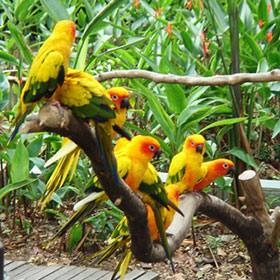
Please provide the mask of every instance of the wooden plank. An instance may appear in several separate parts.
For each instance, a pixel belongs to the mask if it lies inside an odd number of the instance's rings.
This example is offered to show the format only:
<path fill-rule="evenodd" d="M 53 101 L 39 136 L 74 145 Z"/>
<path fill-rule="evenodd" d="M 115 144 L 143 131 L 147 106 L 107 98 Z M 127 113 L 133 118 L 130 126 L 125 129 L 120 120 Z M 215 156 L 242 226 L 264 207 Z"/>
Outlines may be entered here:
<path fill-rule="evenodd" d="M 71 266 L 73 269 L 66 272 L 64 275 L 60 276 L 59 280 L 66 280 L 73 279 L 74 276 L 78 275 L 82 272 L 88 268 L 85 267 Z"/>
<path fill-rule="evenodd" d="M 85 270 L 79 274 L 69 279 L 74 280 L 79 280 L 86 279 L 90 276 L 97 272 L 99 270 L 95 268 L 86 268 L 86 270 Z"/>
<path fill-rule="evenodd" d="M 38 265 L 40 266 L 33 265 L 29 265 L 29 270 L 24 271 L 20 276 L 21 279 L 28 279 L 33 275 L 40 275 L 40 272 L 44 270 L 46 267 L 47 266 Z"/>
<path fill-rule="evenodd" d="M 4 266 L 8 265 L 10 263 L 14 261 L 12 260 L 8 260 L 4 259 Z"/>
<path fill-rule="evenodd" d="M 31 269 L 31 265 L 30 264 L 26 264 L 26 262 L 24 265 L 20 266 L 13 270 L 9 273 L 12 278 L 16 278 L 16 276 L 20 274 L 20 277 L 22 273 L 26 271 Z"/>
<path fill-rule="evenodd" d="M 90 275 L 91 279 L 98 280 L 102 277 L 109 273 L 109 271 L 98 270 L 97 272 L 92 275 Z M 87 279 L 89 278 L 87 278 L 83 278 L 80 280 L 84 279 L 82 280 Z"/>
<path fill-rule="evenodd" d="M 44 269 L 41 270 L 37 273 L 33 273 L 26 278 L 26 279 L 31 280 L 39 280 L 48 275 L 49 275 L 54 272 L 63 268 L 63 267 L 64 266 L 55 264 L 50 266 L 45 266 Z"/>
<path fill-rule="evenodd" d="M 125 275 L 124 280 L 130 280 L 139 279 L 137 278 L 141 276 L 146 273 L 144 272 L 146 271 L 141 270 L 143 271 L 139 270 L 134 270 L 130 272 Z"/>
<path fill-rule="evenodd" d="M 59 278 L 64 276 L 63 275 L 71 271 L 76 267 L 73 266 L 62 266 L 61 269 L 55 271 L 48 275 L 43 276 L 45 277 L 39 278 L 44 280 L 48 280 L 61 279 Z"/>
<path fill-rule="evenodd" d="M 113 272 L 110 272 L 100 278 L 97 279 L 99 280 L 111 280 L 111 278 L 113 274 Z"/>
<path fill-rule="evenodd" d="M 17 268 L 18 267 L 19 267 L 25 264 L 27 262 L 21 261 L 16 261 L 12 262 L 5 266 L 5 271 L 8 272 L 9 272 Z"/>
<path fill-rule="evenodd" d="M 155 280 L 159 279 L 159 274 L 152 272 L 147 272 L 138 278 L 136 279 L 139 280 Z"/>

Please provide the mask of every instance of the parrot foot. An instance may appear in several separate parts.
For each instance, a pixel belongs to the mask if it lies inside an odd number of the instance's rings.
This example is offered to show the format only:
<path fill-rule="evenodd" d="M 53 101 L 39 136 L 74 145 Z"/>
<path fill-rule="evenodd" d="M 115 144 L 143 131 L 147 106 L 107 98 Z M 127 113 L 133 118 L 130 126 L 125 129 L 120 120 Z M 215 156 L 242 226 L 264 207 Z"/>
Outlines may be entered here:
<path fill-rule="evenodd" d="M 48 102 L 52 105 L 57 107 L 60 115 L 61 117 L 61 125 L 60 125 L 62 129 L 65 125 L 65 122 L 64 111 L 63 107 L 59 101 L 55 100 L 50 102 Z"/>

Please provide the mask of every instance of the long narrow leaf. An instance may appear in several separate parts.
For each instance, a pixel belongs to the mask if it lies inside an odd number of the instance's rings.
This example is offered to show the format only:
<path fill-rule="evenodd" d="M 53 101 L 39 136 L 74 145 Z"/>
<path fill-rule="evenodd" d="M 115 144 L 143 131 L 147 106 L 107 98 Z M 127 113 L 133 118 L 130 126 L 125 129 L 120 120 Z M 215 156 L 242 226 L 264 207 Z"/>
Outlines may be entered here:
<path fill-rule="evenodd" d="M 31 65 L 33 60 L 33 56 L 31 51 L 28 46 L 20 32 L 17 28 L 13 23 L 9 21 L 7 25 L 14 39 L 22 54 L 24 58 L 29 65 Z"/>
<path fill-rule="evenodd" d="M 229 125 L 244 121 L 244 120 L 248 119 L 246 117 L 243 117 L 239 118 L 235 118 L 227 119 L 219 121 L 217 121 L 205 127 L 198 132 L 200 133 L 210 128 L 211 128 L 223 125 Z"/>
<path fill-rule="evenodd" d="M 70 17 L 64 5 L 61 1 L 62 0 L 40 0 L 41 3 L 45 10 L 52 19 L 56 22 L 61 20 L 70 19 Z"/>
<path fill-rule="evenodd" d="M 76 60 L 74 64 L 74 67 L 76 67 L 80 53 L 83 47 L 84 42 L 85 44 L 85 39 L 92 33 L 96 32 L 99 28 L 102 23 L 104 18 L 105 18 L 110 14 L 117 8 L 125 1 L 128 1 L 126 0 L 113 0 L 97 14 L 86 27 L 81 37 L 81 42 L 78 48 L 77 53 Z"/>
<path fill-rule="evenodd" d="M 10 192 L 24 187 L 38 180 L 39 179 L 27 179 L 29 180 L 25 180 L 14 183 L 9 184 L 4 187 L 0 190 L 0 205 L 2 201 L 2 198 Z"/>

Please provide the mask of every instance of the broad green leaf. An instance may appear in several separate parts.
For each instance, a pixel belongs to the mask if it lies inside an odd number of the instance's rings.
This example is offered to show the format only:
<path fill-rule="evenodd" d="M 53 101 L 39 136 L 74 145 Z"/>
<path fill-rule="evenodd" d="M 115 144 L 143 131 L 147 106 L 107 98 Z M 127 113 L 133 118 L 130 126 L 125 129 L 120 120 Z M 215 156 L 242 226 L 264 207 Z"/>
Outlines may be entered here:
<path fill-rule="evenodd" d="M 280 120 L 278 120 L 275 125 L 273 131 L 272 139 L 273 138 L 275 138 L 280 132 Z"/>
<path fill-rule="evenodd" d="M 8 80 L 2 71 L 2 69 L 0 69 L 0 111 L 2 111 L 4 107 L 8 104 L 9 100 L 9 84 Z"/>
<path fill-rule="evenodd" d="M 257 60 L 261 60 L 262 56 L 263 58 L 263 53 L 261 49 L 257 43 L 256 42 L 254 38 L 247 33 L 244 34 L 244 39 L 247 43 L 249 46 L 251 50 L 251 54 L 255 57 L 256 57 Z"/>
<path fill-rule="evenodd" d="M 135 80 L 131 80 L 131 83 L 135 85 L 133 86 L 138 89 L 147 99 L 149 104 L 149 106 L 158 122 L 161 126 L 167 136 L 172 143 L 175 143 L 175 139 L 174 134 L 175 128 L 174 124 L 160 103 L 150 91 L 144 86 L 139 82 Z"/>
<path fill-rule="evenodd" d="M 27 147 L 28 152 L 30 157 L 37 157 L 39 154 L 41 150 L 43 142 L 43 135 L 42 135 L 38 137 L 31 142 Z"/>
<path fill-rule="evenodd" d="M 227 152 L 227 153 L 235 156 L 240 159 L 247 164 L 253 167 L 257 170 L 259 169 L 259 168 L 255 162 L 250 156 L 250 155 L 246 153 L 243 149 L 236 147 L 234 147 L 234 148 L 228 151 Z"/>
<path fill-rule="evenodd" d="M 186 47 L 186 49 L 192 53 L 193 51 L 193 40 L 189 34 L 188 32 L 184 31 L 182 31 L 181 34 L 182 39 L 185 47 Z"/>
<path fill-rule="evenodd" d="M 262 20 L 266 23 L 268 23 L 269 19 L 268 10 L 267 1 L 265 0 L 261 0 L 258 7 L 258 19 L 259 21 Z"/>
<path fill-rule="evenodd" d="M 80 40 L 81 42 L 78 47 L 76 58 L 76 60 L 74 64 L 74 68 L 76 68 L 79 56 L 83 48 L 83 44 L 85 43 L 87 37 L 91 34 L 98 31 L 100 27 L 103 23 L 103 19 L 105 18 L 118 8 L 123 2 L 124 2 L 128 0 L 112 0 L 109 4 L 102 9 L 90 22 L 85 28 Z M 48 0 L 43 0 L 46 1 Z"/>
<path fill-rule="evenodd" d="M 60 212 L 60 211 L 53 209 L 45 209 L 45 211 L 43 212 L 48 213 L 55 215 L 57 215 L 61 218 L 66 221 L 68 220 L 68 217 L 67 217 Z"/>
<path fill-rule="evenodd" d="M 198 132 L 200 133 L 210 128 L 211 128 L 223 125 L 229 125 L 244 121 L 244 120 L 248 119 L 246 117 L 243 117 L 239 118 L 235 118 L 227 119 L 219 121 L 217 121 L 205 127 Z"/>
<path fill-rule="evenodd" d="M 86 67 L 86 62 L 88 50 L 88 41 L 89 37 L 88 36 L 85 40 L 84 44 L 83 44 L 81 49 L 80 54 L 76 61 L 77 61 L 75 68 L 80 69 L 85 69 Z M 81 41 L 80 42 L 81 44 Z"/>
<path fill-rule="evenodd" d="M 10 54 L 4 51 L 0 50 L 0 59 L 9 63 L 13 64 L 17 66 L 18 64 L 17 58 Z"/>
<path fill-rule="evenodd" d="M 185 109 L 186 105 L 186 99 L 184 91 L 181 85 L 175 84 L 166 84 L 165 86 L 166 90 L 164 92 L 166 95 L 171 109 L 175 111 L 176 113 L 180 113 Z"/>
<path fill-rule="evenodd" d="M 207 91 L 209 88 L 209 86 L 200 86 L 193 90 L 191 94 L 189 94 L 186 100 L 187 104 L 186 106 L 191 106 L 191 104 Z"/>
<path fill-rule="evenodd" d="M 189 118 L 195 114 L 202 113 L 204 111 L 210 110 L 213 107 L 206 104 L 202 104 L 204 105 L 195 105 L 187 107 L 179 116 L 177 121 L 177 125 L 180 126 L 187 122 Z"/>
<path fill-rule="evenodd" d="M 68 252 L 71 253 L 75 246 L 78 244 L 82 237 L 82 226 L 81 224 L 79 225 L 74 225 L 71 229 L 70 235 L 69 237 Z"/>
<path fill-rule="evenodd" d="M 9 157 L 2 151 L 0 151 L 0 158 L 3 159 L 8 162 L 9 161 Z"/>
<path fill-rule="evenodd" d="M 28 151 L 22 142 L 21 141 L 17 144 L 16 148 L 11 167 L 11 177 L 12 183 L 21 182 L 19 181 L 27 180 L 29 177 L 29 156 Z"/>
<path fill-rule="evenodd" d="M 14 15 L 16 19 L 18 19 L 19 22 L 24 21 L 25 18 L 28 13 L 28 10 L 32 9 L 32 8 L 36 1 L 32 0 L 24 0 L 23 2 L 22 0 L 16 8 L 15 13 Z"/>
<path fill-rule="evenodd" d="M 57 193 L 53 192 L 52 196 L 51 196 L 50 200 L 52 200 L 58 204 L 59 205 L 63 205 L 63 203 L 60 197 Z"/>
<path fill-rule="evenodd" d="M 29 180 L 24 180 L 9 184 L 4 187 L 0 189 L 0 204 L 1 206 L 2 198 L 10 192 L 24 187 L 34 182 L 39 179 L 27 179 Z"/>
<path fill-rule="evenodd" d="M 129 122 L 126 122 L 125 125 L 126 126 L 132 130 L 138 131 L 140 133 L 144 135 L 155 137 L 160 143 L 161 147 L 161 151 L 162 150 L 170 157 L 172 156 L 172 152 L 170 146 L 166 144 L 163 140 L 155 135 L 150 133 L 143 129 Z"/>
<path fill-rule="evenodd" d="M 62 1 L 60 0 L 40 0 L 41 3 L 45 10 L 52 19 L 56 22 L 62 20 L 66 20 L 64 19 L 70 20 L 70 17 Z"/>
<path fill-rule="evenodd" d="M 31 51 L 25 41 L 23 37 L 18 29 L 13 23 L 9 21 L 7 25 L 15 41 L 23 56 L 29 65 L 31 65 L 33 60 L 33 56 Z"/>

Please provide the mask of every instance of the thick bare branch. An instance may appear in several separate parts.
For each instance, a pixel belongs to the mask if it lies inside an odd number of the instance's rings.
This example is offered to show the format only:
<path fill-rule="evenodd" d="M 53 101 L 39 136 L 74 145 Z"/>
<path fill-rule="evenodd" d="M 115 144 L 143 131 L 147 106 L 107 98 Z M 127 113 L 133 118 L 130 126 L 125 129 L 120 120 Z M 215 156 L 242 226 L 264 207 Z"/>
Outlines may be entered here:
<path fill-rule="evenodd" d="M 202 86 L 215 85 L 219 86 L 224 85 L 234 85 L 241 84 L 246 82 L 250 82 L 254 83 L 259 82 L 263 82 L 280 81 L 280 70 L 276 69 L 269 72 L 259 73 L 241 73 L 230 75 L 218 75 L 210 77 L 201 77 L 185 76 L 181 76 L 170 74 L 162 74 L 144 70 L 132 69 L 134 70 L 122 70 L 103 73 L 94 76 L 94 78 L 101 82 L 111 79 L 118 78 L 130 78 L 128 79 L 141 78 L 151 80 L 156 83 L 181 84 L 189 86 Z"/>
<path fill-rule="evenodd" d="M 273 226 L 271 236 L 271 243 L 274 250 L 277 250 L 279 238 L 280 236 L 280 208 L 279 206 L 275 208 L 273 213 L 272 216 L 273 222 Z"/>
<path fill-rule="evenodd" d="M 241 185 L 244 191 L 245 196 L 245 200 L 247 207 L 247 211 L 249 215 L 253 217 L 257 220 L 259 220 L 262 225 L 263 229 L 266 234 L 270 235 L 272 230 L 272 222 L 265 207 L 265 200 L 260 181 L 258 176 L 256 172 L 252 170 L 247 170 L 238 176 Z"/>

